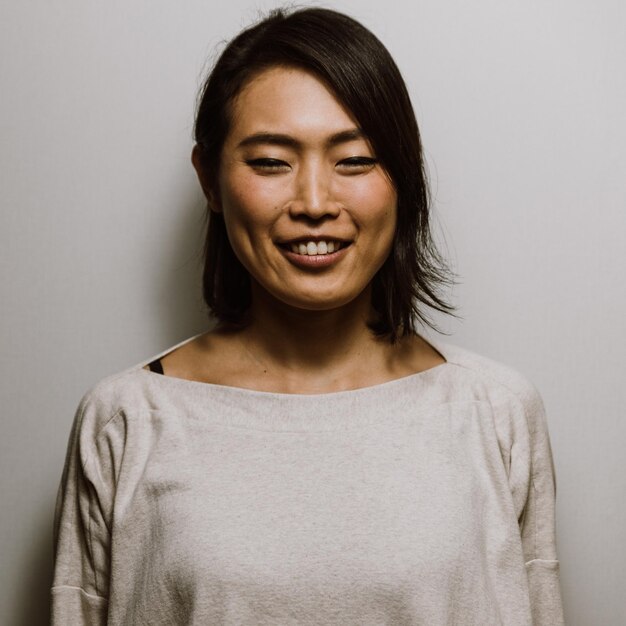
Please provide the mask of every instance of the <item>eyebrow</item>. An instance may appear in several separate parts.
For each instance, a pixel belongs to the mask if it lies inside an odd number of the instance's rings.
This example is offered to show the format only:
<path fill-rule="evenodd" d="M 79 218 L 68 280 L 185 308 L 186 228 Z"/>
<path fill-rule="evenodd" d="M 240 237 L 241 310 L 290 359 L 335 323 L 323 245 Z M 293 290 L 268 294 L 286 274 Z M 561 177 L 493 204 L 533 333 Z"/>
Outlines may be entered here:
<path fill-rule="evenodd" d="M 238 147 L 244 147 L 256 145 L 274 145 L 288 147 L 296 149 L 301 148 L 301 142 L 289 135 L 276 133 L 260 132 L 248 136 L 238 143 Z M 333 147 L 339 144 L 357 140 L 364 139 L 365 135 L 360 128 L 355 128 L 336 133 L 332 135 L 327 139 L 326 144 L 329 147 Z"/>

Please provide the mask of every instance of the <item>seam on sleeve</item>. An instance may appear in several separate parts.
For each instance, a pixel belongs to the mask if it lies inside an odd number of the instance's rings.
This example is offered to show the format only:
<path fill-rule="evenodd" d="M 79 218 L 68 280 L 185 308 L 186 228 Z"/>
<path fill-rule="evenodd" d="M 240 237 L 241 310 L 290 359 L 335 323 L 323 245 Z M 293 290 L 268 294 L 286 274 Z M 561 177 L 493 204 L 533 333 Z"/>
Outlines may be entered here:
<path fill-rule="evenodd" d="M 88 535 L 89 547 L 91 554 L 91 558 L 92 568 L 94 579 L 94 585 L 97 593 L 99 589 L 97 569 L 95 562 L 95 555 L 93 547 L 92 530 L 92 523 L 93 517 L 92 506 L 93 498 L 90 497 L 89 502 L 89 520 Z"/>
<path fill-rule="evenodd" d="M 97 432 L 94 437 L 94 440 L 99 438 L 101 435 L 113 420 L 123 413 L 123 409 L 121 407 L 116 410 L 106 422 Z"/>
<path fill-rule="evenodd" d="M 122 408 L 118 408 L 98 431 L 94 433 L 92 440 L 93 445 L 97 440 L 113 420 L 123 413 Z M 92 460 L 93 456 L 91 449 L 89 455 L 83 459 L 82 453 L 79 456 L 79 461 L 84 475 L 86 468 Z M 81 411 L 80 420 L 77 436 L 79 436 L 82 425 L 83 417 L 86 407 L 83 407 Z"/>
<path fill-rule="evenodd" d="M 67 585 L 60 585 L 51 587 L 51 592 L 59 591 L 65 589 L 74 591 L 78 591 L 82 594 L 89 598 L 102 602 L 108 603 L 108 598 L 103 596 L 87 593 L 83 588 L 75 586 Z"/>
<path fill-rule="evenodd" d="M 534 478 L 534 460 L 532 457 L 532 450 L 531 453 L 531 487 L 534 501 L 533 506 L 533 555 L 538 555 L 538 527 L 537 523 L 538 513 L 537 509 L 538 505 L 538 496 Z M 537 560 L 536 558 L 532 560 Z"/>
<path fill-rule="evenodd" d="M 89 549 L 91 553 L 91 567 L 93 575 L 95 588 L 98 593 L 100 587 L 98 577 L 97 568 L 95 562 L 95 555 L 93 545 L 93 536 L 92 527 L 94 514 L 93 513 L 93 495 L 89 493 L 89 522 L 87 530 L 87 538 L 89 545 Z M 98 431 L 94 435 L 92 441 L 93 445 L 109 425 L 123 412 L 122 408 L 118 408 Z M 84 459 L 79 457 L 79 461 L 82 469 L 83 475 L 87 477 L 87 467 L 93 463 L 94 457 L 90 449 L 90 454 Z M 84 406 L 81 415 L 81 422 L 85 410 Z M 93 596 L 96 597 L 103 597 L 101 596 Z"/>

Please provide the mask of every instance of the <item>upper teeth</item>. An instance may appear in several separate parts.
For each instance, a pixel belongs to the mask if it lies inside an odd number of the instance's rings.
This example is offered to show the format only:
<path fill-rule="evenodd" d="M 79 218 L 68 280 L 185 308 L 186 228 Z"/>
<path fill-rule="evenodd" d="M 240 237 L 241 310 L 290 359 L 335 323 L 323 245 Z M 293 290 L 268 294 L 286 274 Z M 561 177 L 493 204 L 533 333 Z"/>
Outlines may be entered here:
<path fill-rule="evenodd" d="M 323 255 L 332 253 L 340 248 L 340 243 L 331 241 L 310 241 L 306 242 L 302 242 L 290 244 L 292 252 L 303 255 Z"/>

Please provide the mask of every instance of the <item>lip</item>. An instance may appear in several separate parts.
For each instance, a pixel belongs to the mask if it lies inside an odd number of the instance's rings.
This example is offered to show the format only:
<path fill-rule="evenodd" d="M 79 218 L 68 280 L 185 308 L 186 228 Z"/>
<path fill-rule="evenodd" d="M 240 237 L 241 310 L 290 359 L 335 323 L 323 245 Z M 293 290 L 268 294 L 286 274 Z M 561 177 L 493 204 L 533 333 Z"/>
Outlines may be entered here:
<path fill-rule="evenodd" d="M 286 245 L 290 245 L 294 243 L 298 243 L 311 241 L 315 242 L 324 241 L 332 241 L 339 242 L 343 244 L 350 243 L 351 240 L 335 236 L 329 235 L 305 235 L 301 236 L 295 237 L 288 239 L 279 239 L 276 243 L 281 246 Z"/>
<path fill-rule="evenodd" d="M 295 253 L 290 250 L 279 245 L 278 248 L 281 252 L 290 262 L 298 267 L 306 269 L 324 269 L 330 267 L 340 261 L 345 255 L 350 247 L 350 244 L 347 245 L 332 253 L 321 255 L 303 255 Z M 315 241 L 315 238 L 310 238 L 305 241 Z M 318 240 L 324 240 L 324 238 L 318 238 Z M 333 240 L 331 237 L 325 240 Z M 297 243 L 296 239 L 291 242 Z"/>

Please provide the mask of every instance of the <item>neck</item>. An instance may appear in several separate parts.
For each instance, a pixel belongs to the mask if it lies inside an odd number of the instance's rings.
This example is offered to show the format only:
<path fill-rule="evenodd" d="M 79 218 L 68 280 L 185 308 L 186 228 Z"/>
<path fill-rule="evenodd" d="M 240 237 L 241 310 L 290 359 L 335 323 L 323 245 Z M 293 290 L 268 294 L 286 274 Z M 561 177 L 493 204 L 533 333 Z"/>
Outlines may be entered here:
<path fill-rule="evenodd" d="M 340 307 L 328 310 L 306 310 L 294 308 L 274 299 L 259 288 L 253 288 L 252 306 L 250 311 L 251 323 L 241 335 L 250 354 L 257 362 L 275 371 L 282 371 L 286 374 L 303 375 L 336 376 L 343 372 L 361 369 L 368 361 L 370 365 L 388 354 L 390 344 L 384 339 L 376 338 L 366 324 L 371 314 L 371 292 L 369 288 L 353 301 Z"/>

